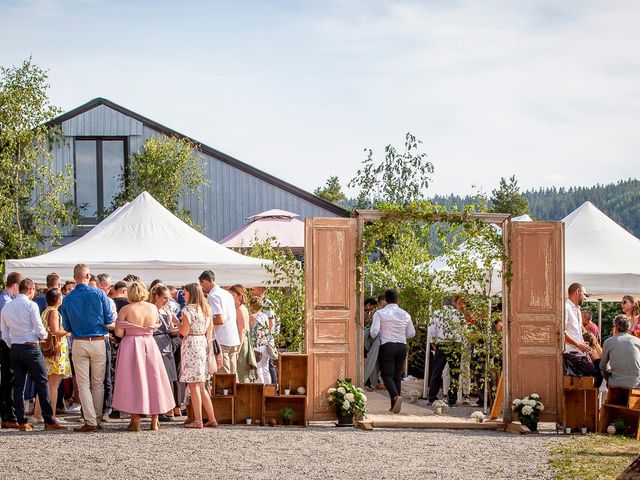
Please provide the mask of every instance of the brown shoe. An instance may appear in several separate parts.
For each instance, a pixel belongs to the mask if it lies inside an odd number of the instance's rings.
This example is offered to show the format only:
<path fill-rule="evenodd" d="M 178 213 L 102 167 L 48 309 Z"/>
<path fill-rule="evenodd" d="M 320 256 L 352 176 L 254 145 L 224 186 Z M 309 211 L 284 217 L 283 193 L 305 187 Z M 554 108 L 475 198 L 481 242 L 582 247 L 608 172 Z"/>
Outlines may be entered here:
<path fill-rule="evenodd" d="M 33 429 L 31 425 L 27 423 L 23 424 L 20 424 L 17 428 L 21 431 L 29 432 L 27 431 L 32 431 Z"/>
<path fill-rule="evenodd" d="M 45 423 L 44 430 L 67 430 L 67 427 L 64 426 L 59 423 L 55 422 L 56 423 L 46 424 Z"/>
<path fill-rule="evenodd" d="M 73 430 L 76 432 L 83 432 L 81 433 L 89 432 L 93 432 L 98 430 L 98 427 L 94 425 L 90 425 L 86 424 L 80 427 L 75 427 Z"/>
<path fill-rule="evenodd" d="M 400 413 L 402 404 L 402 397 L 399 395 L 395 397 L 394 402 L 393 409 L 393 413 L 396 414 Z"/>
<path fill-rule="evenodd" d="M 1 428 L 10 429 L 17 429 L 19 428 L 19 424 L 16 422 L 8 422 L 2 421 L 1 424 Z"/>

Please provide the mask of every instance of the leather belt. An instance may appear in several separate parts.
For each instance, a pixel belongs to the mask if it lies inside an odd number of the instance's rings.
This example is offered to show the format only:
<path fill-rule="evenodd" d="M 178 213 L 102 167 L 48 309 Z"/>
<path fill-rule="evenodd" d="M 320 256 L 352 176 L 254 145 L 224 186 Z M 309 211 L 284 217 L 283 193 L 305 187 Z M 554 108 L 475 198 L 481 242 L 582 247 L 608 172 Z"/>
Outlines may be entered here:
<path fill-rule="evenodd" d="M 75 337 L 74 340 L 89 341 L 97 341 L 101 340 L 104 341 L 105 336 L 97 336 L 93 337 Z"/>
<path fill-rule="evenodd" d="M 22 343 L 14 343 L 11 345 L 16 345 L 33 346 L 37 346 L 40 344 L 37 342 L 26 342 Z"/>

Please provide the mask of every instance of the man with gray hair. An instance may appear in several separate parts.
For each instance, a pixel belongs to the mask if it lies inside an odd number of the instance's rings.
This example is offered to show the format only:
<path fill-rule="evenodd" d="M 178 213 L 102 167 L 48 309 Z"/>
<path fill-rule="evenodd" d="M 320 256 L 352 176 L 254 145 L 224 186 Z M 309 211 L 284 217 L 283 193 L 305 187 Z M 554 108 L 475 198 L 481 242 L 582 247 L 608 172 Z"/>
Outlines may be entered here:
<path fill-rule="evenodd" d="M 629 334 L 630 323 L 627 317 L 623 315 L 619 315 L 614 320 L 615 330 L 614 328 L 615 335 L 609 338 L 604 342 L 603 351 L 600 367 L 603 376 L 607 381 L 608 387 L 640 388 L 640 339 Z"/>

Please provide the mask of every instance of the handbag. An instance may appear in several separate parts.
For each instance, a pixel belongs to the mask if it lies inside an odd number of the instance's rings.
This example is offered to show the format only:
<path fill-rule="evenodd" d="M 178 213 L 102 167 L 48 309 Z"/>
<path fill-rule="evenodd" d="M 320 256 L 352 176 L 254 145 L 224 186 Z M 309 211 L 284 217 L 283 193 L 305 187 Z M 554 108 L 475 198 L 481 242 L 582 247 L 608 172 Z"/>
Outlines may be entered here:
<path fill-rule="evenodd" d="M 56 357 L 61 354 L 61 344 L 55 335 L 49 334 L 46 339 L 40 342 L 40 346 L 42 351 L 43 356 L 47 358 Z"/>

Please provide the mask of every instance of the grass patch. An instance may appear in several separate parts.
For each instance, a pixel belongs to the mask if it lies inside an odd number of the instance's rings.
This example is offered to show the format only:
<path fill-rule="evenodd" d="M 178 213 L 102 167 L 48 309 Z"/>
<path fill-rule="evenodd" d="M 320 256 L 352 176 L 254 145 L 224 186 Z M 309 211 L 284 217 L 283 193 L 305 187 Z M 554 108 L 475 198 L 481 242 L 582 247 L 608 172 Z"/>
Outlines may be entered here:
<path fill-rule="evenodd" d="M 550 452 L 550 460 L 556 480 L 591 480 L 614 479 L 625 470 L 630 463 L 637 458 L 640 453 L 640 442 L 635 440 L 618 436 L 589 435 L 582 437 L 577 437 L 561 442 L 553 447 Z"/>

